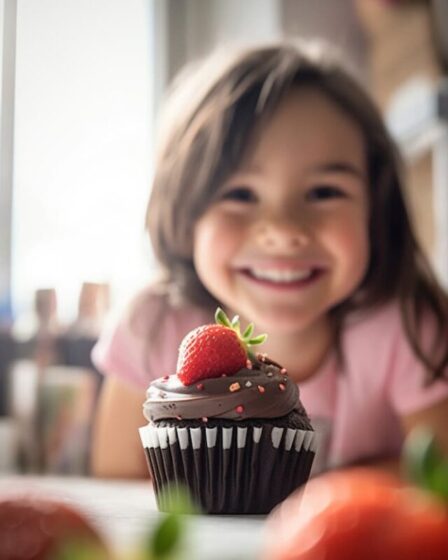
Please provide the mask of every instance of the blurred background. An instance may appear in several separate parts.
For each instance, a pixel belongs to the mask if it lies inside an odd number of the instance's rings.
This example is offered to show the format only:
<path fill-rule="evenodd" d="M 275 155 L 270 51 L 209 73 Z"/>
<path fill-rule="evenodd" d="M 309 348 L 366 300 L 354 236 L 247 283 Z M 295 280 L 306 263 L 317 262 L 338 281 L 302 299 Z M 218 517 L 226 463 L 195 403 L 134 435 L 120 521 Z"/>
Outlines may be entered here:
<path fill-rule="evenodd" d="M 183 64 L 210 51 L 216 45 L 238 42 L 244 44 L 287 36 L 324 39 L 340 49 L 349 64 L 374 97 L 405 157 L 408 180 L 408 201 L 420 240 L 444 285 L 448 287 L 448 0 L 0 0 L 0 61 L 1 94 L 0 121 L 0 473 L 9 471 L 87 474 L 89 430 L 101 379 L 90 362 L 90 351 L 106 321 L 120 311 L 137 289 L 152 280 L 156 270 L 143 224 L 152 171 L 152 154 L 157 115 L 167 85 Z"/>

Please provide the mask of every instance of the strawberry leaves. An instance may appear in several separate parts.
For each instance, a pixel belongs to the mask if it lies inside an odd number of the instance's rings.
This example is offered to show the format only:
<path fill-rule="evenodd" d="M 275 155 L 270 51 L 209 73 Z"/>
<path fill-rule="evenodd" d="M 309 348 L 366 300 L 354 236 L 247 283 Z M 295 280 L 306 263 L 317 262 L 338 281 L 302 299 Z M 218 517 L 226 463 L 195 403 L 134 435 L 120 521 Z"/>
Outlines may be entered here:
<path fill-rule="evenodd" d="M 267 339 L 267 334 L 261 334 L 254 337 L 253 338 L 254 324 L 250 323 L 246 328 L 242 334 L 241 333 L 239 316 L 235 315 L 231 321 L 224 311 L 219 306 L 215 313 L 215 322 L 218 324 L 231 329 L 236 332 L 237 335 L 240 342 L 246 351 L 250 360 L 252 361 L 256 360 L 255 356 L 251 350 L 251 347 L 261 344 Z"/>
<path fill-rule="evenodd" d="M 252 336 L 254 328 L 254 324 L 252 323 L 250 323 L 243 333 L 243 339 L 248 339 Z"/>

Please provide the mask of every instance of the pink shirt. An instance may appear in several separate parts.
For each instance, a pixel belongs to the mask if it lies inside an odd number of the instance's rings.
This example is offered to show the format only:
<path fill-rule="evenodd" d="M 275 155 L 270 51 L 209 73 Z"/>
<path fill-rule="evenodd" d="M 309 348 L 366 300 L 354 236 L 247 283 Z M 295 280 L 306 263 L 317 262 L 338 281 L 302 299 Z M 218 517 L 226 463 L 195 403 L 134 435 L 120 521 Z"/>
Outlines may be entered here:
<path fill-rule="evenodd" d="M 397 455 L 403 440 L 399 417 L 425 408 L 448 396 L 448 383 L 438 380 L 425 388 L 423 367 L 414 355 L 405 337 L 401 323 L 398 306 L 392 304 L 348 322 L 342 336 L 342 345 L 345 361 L 341 369 L 332 355 L 314 376 L 299 385 L 300 396 L 319 438 L 320 446 L 313 471 L 319 471 L 331 466 L 341 465 L 375 457 Z M 179 344 L 186 333 L 198 325 L 213 322 L 213 317 L 196 308 L 180 309 L 164 308 L 161 298 L 148 289 L 135 300 L 132 310 L 116 324 L 105 331 L 93 351 L 93 359 L 98 368 L 107 375 L 113 375 L 144 390 L 153 379 L 175 372 Z M 152 330 L 155 334 L 151 341 L 148 333 Z"/>

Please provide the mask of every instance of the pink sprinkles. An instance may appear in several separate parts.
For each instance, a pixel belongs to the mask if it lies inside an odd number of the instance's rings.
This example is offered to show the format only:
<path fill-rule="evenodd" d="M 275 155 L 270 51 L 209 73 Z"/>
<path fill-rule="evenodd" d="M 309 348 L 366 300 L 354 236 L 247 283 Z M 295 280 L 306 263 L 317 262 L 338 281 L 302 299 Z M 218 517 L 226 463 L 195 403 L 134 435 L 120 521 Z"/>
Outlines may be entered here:
<path fill-rule="evenodd" d="M 284 391 L 286 388 L 284 384 L 283 383 L 279 383 L 279 389 L 282 391 Z"/>
<path fill-rule="evenodd" d="M 265 392 L 265 387 L 264 387 L 260 385 L 257 386 L 258 390 L 261 394 Z"/>
<path fill-rule="evenodd" d="M 235 410 L 238 414 L 242 414 L 244 411 L 244 407 L 241 405 L 240 405 L 236 407 Z"/>

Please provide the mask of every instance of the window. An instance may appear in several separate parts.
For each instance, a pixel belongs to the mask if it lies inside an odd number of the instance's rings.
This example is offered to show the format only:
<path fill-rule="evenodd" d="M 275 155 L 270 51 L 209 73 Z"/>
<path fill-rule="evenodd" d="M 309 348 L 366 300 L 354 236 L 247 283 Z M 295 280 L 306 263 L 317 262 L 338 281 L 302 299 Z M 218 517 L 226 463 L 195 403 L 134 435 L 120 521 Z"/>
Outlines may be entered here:
<path fill-rule="evenodd" d="M 115 303 L 126 299 L 151 276 L 151 257 L 144 230 L 144 215 L 150 181 L 154 62 L 151 3 L 143 0 L 38 0 L 20 0 L 17 11 L 16 87 L 15 94 L 13 244 L 13 300 L 18 314 L 30 309 L 34 291 L 39 288 L 55 287 L 57 291 L 60 315 L 63 320 L 70 320 L 76 312 L 77 300 L 82 281 L 110 282 Z"/>

